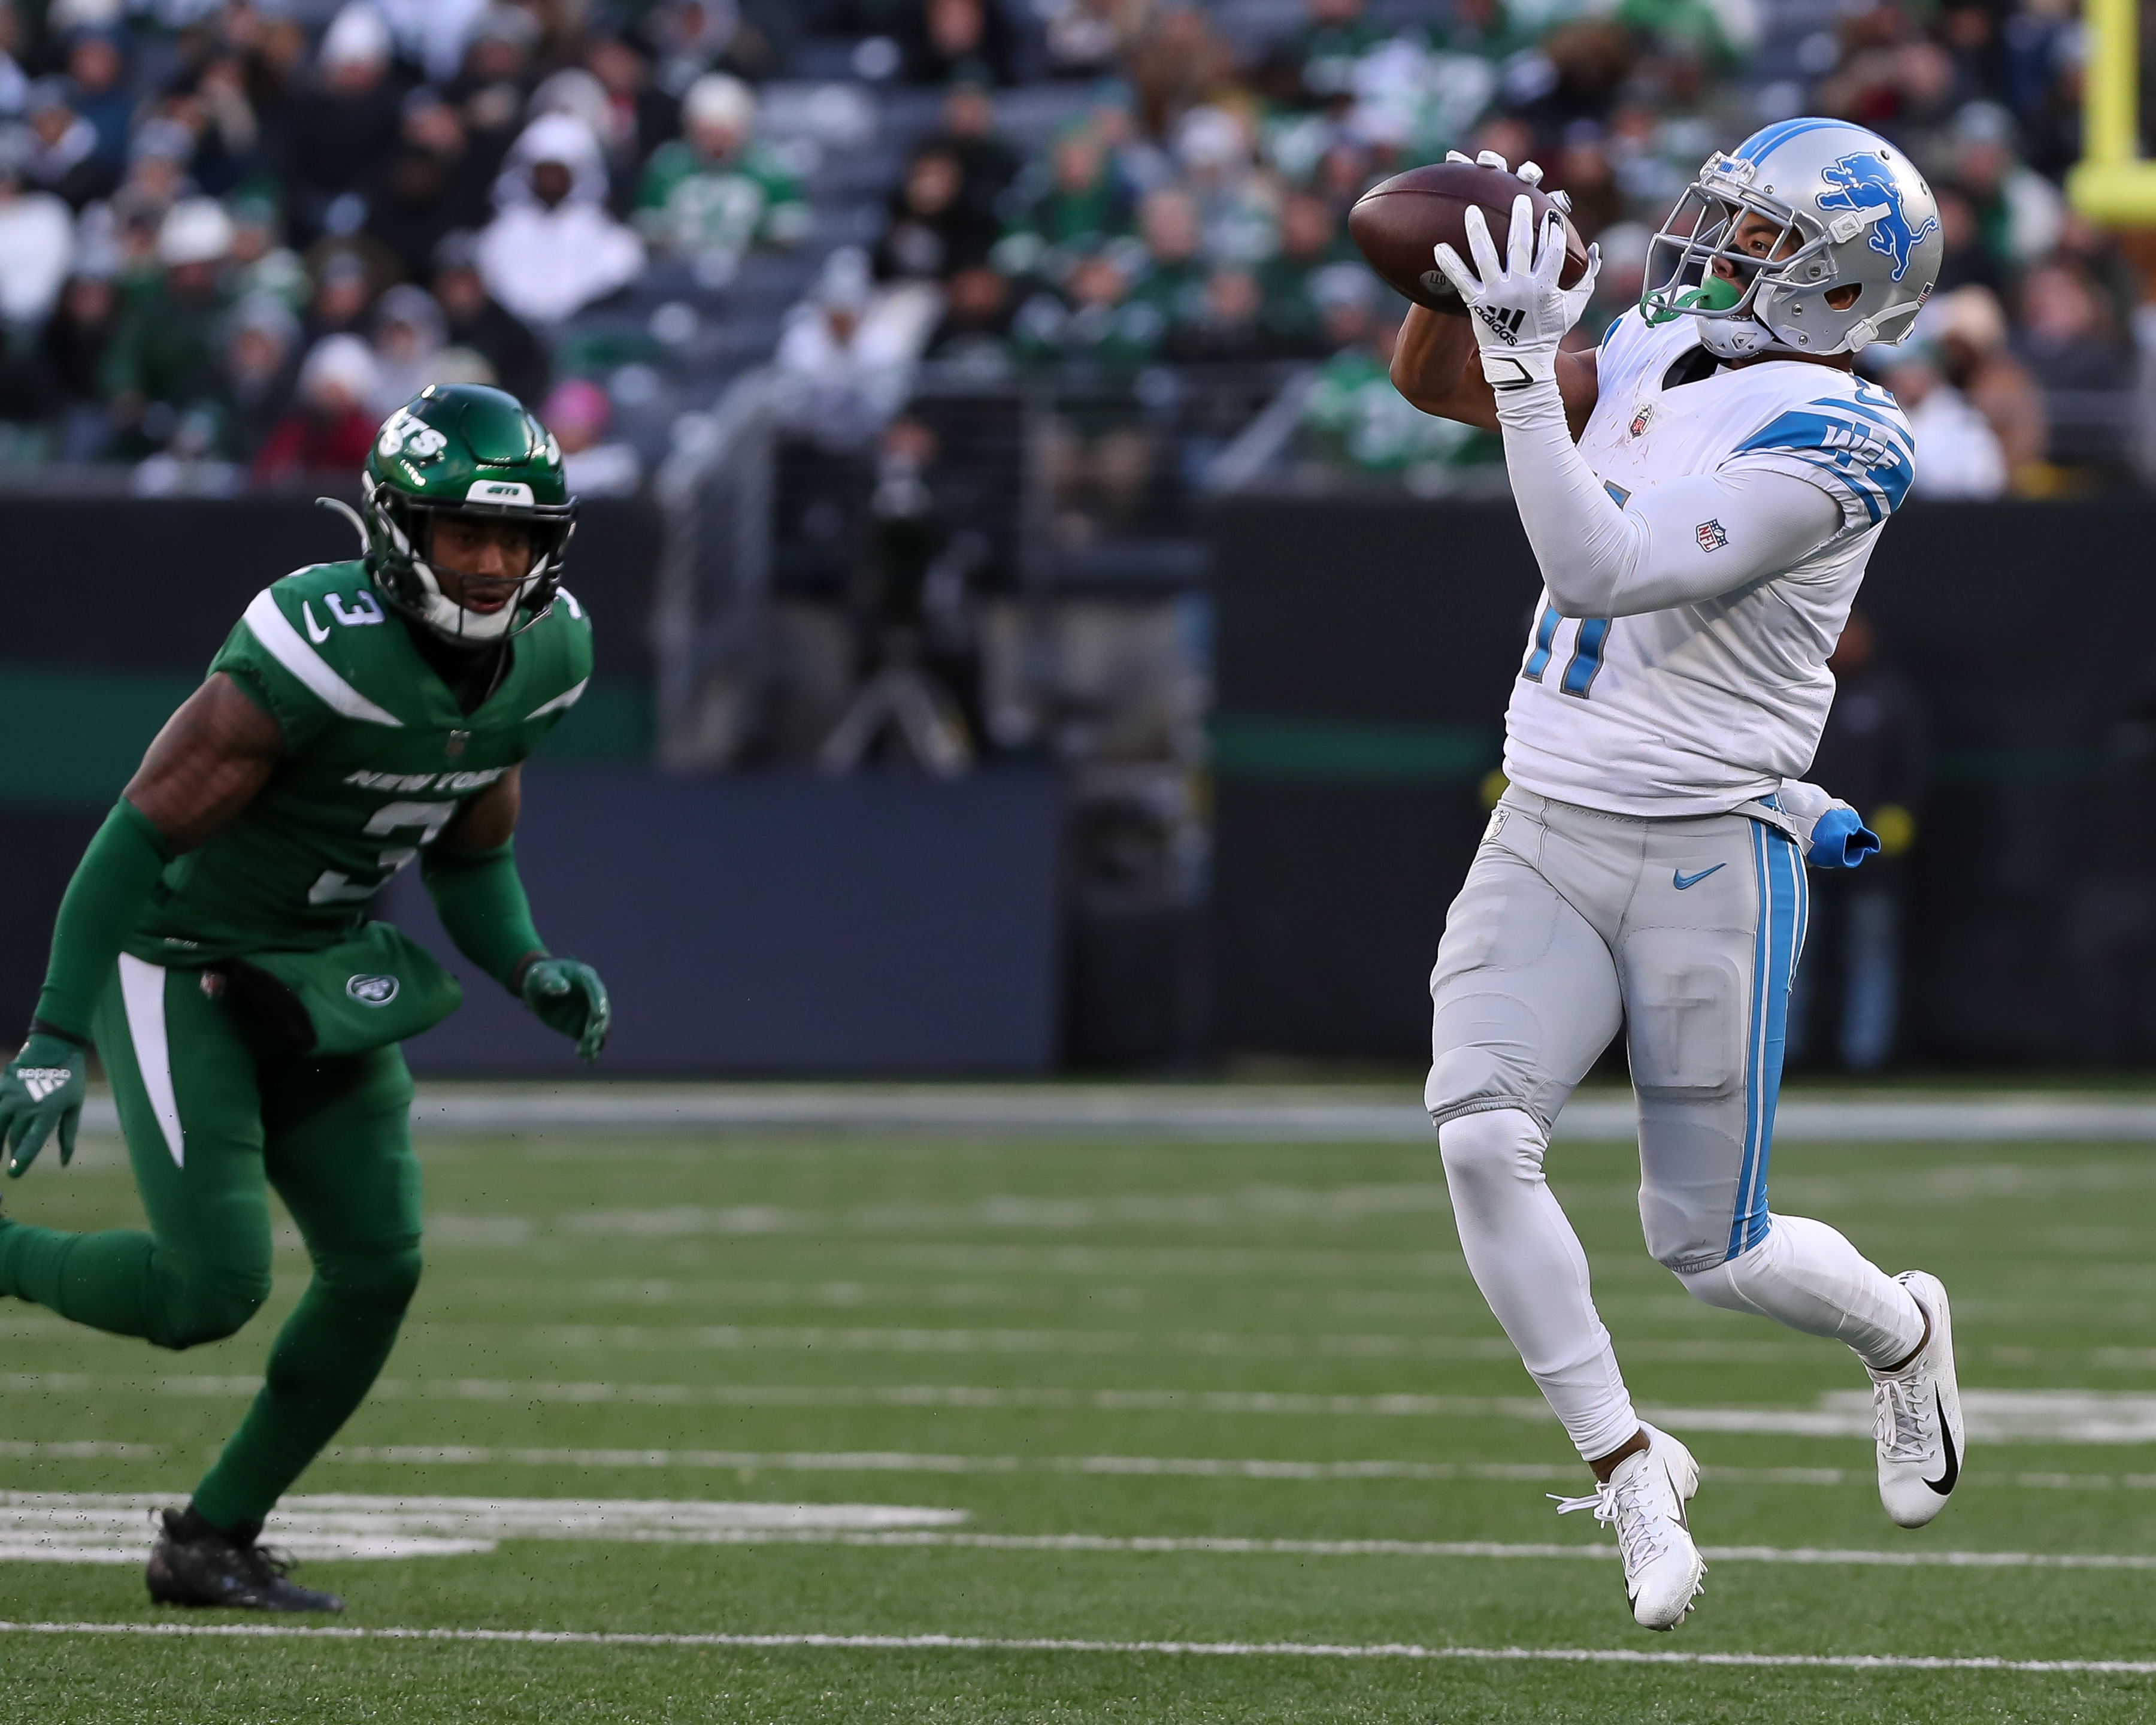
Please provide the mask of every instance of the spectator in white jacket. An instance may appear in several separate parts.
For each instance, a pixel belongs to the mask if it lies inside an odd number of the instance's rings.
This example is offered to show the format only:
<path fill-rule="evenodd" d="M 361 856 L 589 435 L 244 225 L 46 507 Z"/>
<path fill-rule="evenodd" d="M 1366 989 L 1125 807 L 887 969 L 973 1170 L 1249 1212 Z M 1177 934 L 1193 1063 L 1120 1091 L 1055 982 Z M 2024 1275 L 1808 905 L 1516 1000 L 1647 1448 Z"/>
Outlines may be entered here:
<path fill-rule="evenodd" d="M 25 152 L 18 134 L 0 132 L 0 322 L 16 326 L 40 326 L 52 310 L 71 267 L 75 250 L 73 218 L 65 202 L 51 193 L 24 187 L 22 176 Z"/>
<path fill-rule="evenodd" d="M 1947 380 L 1938 352 L 1925 340 L 1913 339 L 1887 352 L 1885 380 L 1907 416 L 1917 448 L 1912 495 L 1930 499 L 1990 499 L 2004 495 L 2008 483 L 2007 463 L 1999 439 L 1984 415 Z"/>
<path fill-rule="evenodd" d="M 535 121 L 513 146 L 495 191 L 499 213 L 477 239 L 477 262 L 491 297 L 528 323 L 552 326 L 634 280 L 645 266 L 642 241 L 604 208 L 608 179 L 600 148 L 586 124 L 570 115 L 553 112 Z"/>

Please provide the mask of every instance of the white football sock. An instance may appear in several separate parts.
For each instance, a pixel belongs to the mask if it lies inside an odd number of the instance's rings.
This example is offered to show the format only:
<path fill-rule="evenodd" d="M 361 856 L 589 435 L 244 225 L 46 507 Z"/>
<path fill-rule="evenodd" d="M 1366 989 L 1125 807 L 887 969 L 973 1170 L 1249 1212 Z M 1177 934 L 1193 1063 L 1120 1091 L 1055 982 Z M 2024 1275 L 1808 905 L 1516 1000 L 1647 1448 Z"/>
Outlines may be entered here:
<path fill-rule="evenodd" d="M 1908 1291 L 1872 1265 L 1837 1230 L 1816 1220 L 1774 1214 L 1766 1238 L 1738 1256 L 1706 1271 L 1676 1274 L 1689 1291 L 1706 1303 L 1725 1309 L 1766 1316 L 1800 1332 L 1841 1340 L 1875 1369 L 1899 1363 L 1919 1346 L 1926 1323 L 1922 1310 Z"/>
<path fill-rule="evenodd" d="M 1486 1301 L 1584 1459 L 1594 1460 L 1615 1451 L 1640 1430 L 1606 1331 L 1594 1307 L 1584 1250 L 1543 1175 L 1545 1135 L 1527 1112 L 1508 1109 L 1476 1112 L 1446 1122 L 1440 1128 L 1440 1142 L 1456 1224 L 1466 1260 Z"/>

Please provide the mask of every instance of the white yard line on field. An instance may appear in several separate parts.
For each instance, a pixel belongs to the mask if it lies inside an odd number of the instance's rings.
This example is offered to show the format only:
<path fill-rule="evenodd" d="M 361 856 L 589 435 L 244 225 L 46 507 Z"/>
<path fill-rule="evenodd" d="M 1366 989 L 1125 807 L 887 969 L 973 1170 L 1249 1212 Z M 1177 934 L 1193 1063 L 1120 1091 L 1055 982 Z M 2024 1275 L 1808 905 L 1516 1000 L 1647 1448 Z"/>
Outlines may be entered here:
<path fill-rule="evenodd" d="M 1549 1419 L 1540 1398 L 1460 1397 L 1416 1394 L 1346 1394 L 1158 1389 L 1084 1389 L 910 1384 L 874 1386 L 655 1384 L 443 1378 L 378 1380 L 368 1394 L 377 1401 L 437 1400 L 536 1404 L 610 1404 L 816 1408 L 869 1407 L 1197 1414 Z M 261 1388 L 259 1378 L 178 1374 L 152 1378 L 54 1373 L 0 1374 L 0 1394 L 154 1394 L 225 1399 L 251 1399 Z"/>
<path fill-rule="evenodd" d="M 332 1447 L 321 1459 L 331 1463 L 398 1466 L 525 1466 L 599 1469 L 1008 1475 L 1028 1471 L 1089 1476 L 1170 1476 L 1293 1481 L 1379 1480 L 1538 1483 L 1577 1481 L 1582 1469 L 1575 1464 L 1429 1462 L 1389 1459 L 1321 1461 L 1112 1455 L 1033 1456 L 881 1451 L 732 1451 L 702 1449 L 538 1447 L 468 1445 L 379 1445 Z M 2156 1490 L 2156 1474 L 1964 1471 L 1963 1482 L 1971 1486 L 2061 1491 Z M 1701 1471 L 1707 1484 L 1834 1486 L 1873 1483 L 1872 1468 L 1752 1467 L 1706 1464 Z"/>
<path fill-rule="evenodd" d="M 1426 1462 L 1384 1458 L 1317 1461 L 1289 1459 L 1134 1456 L 1032 1456 L 881 1451 L 737 1451 L 701 1449 L 450 1445 L 343 1445 L 326 1450 L 321 1461 L 331 1464 L 416 1467 L 482 1466 L 629 1471 L 670 1470 L 746 1472 L 887 1472 L 993 1476 L 1029 1471 L 1091 1476 L 1168 1476 L 1296 1482 L 1375 1480 L 1537 1483 L 1576 1481 L 1581 1470 L 1571 1464 Z M 2156 1474 L 1976 1471 L 1964 1471 L 1963 1483 L 1984 1490 L 2156 1491 Z M 1708 1484 L 1836 1487 L 1872 1483 L 1871 1470 L 1825 1467 L 1753 1467 L 1707 1464 L 1702 1470 Z M 160 1460 L 169 1452 L 166 1445 L 85 1441 L 0 1440 L 0 1458 L 28 1460 Z"/>
<path fill-rule="evenodd" d="M 827 1353 L 976 1354 L 1065 1357 L 1118 1353 L 1176 1353 L 1211 1358 L 1513 1361 L 1517 1352 L 1506 1337 L 1381 1333 L 1288 1333 L 1029 1328 L 622 1324 L 619 1325 L 414 1326 L 414 1335 L 484 1335 L 490 1343 L 511 1342 L 542 1349 L 650 1352 L 814 1352 Z M 1819 1359 L 1818 1347 L 1799 1343 L 1676 1340 L 1630 1342 L 1624 1350 L 1628 1359 L 1665 1363 L 1775 1364 Z"/>
<path fill-rule="evenodd" d="M 451 1556 L 491 1552 L 502 1538 L 582 1539 L 679 1543 L 734 1543 L 733 1534 L 788 1537 L 810 1533 L 948 1528 L 968 1519 L 964 1510 L 870 1504 L 796 1504 L 763 1502 L 315 1494 L 285 1499 L 268 1518 L 266 1538 L 302 1558 L 380 1558 Z M 0 1491 L 0 1559 L 78 1563 L 139 1563 L 147 1553 L 152 1511 L 170 1502 L 168 1495 Z"/>
<path fill-rule="evenodd" d="M 1551 1416 L 1539 1398 L 1455 1396 L 1415 1394 L 1340 1394 L 1229 1390 L 1013 1389 L 954 1385 L 843 1386 L 635 1384 L 441 1378 L 381 1380 L 370 1394 L 377 1401 L 436 1400 L 526 1404 L 783 1407 L 905 1407 L 1231 1415 L 1501 1419 L 1545 1424 Z M 1964 1388 L 1963 1404 L 1969 1435 L 1979 1441 L 2123 1445 L 2156 1441 L 2156 1395 L 2073 1389 L 2019 1391 Z M 1843 1439 L 1871 1437 L 1873 1416 L 1867 1392 L 1822 1394 L 1812 1406 L 1648 1407 L 1642 1413 L 1673 1431 Z M 0 1395 L 160 1394 L 245 1399 L 259 1390 L 259 1379 L 238 1376 L 110 1377 L 74 1373 L 0 1373 Z"/>
<path fill-rule="evenodd" d="M 167 1452 L 162 1445 L 90 1440 L 0 1440 L 0 1460 L 157 1460 Z"/>
<path fill-rule="evenodd" d="M 1636 1649 L 1430 1646 L 1409 1643 L 1348 1643 L 1153 1641 L 943 1635 L 590 1631 L 433 1627 L 300 1626 L 257 1623 L 0 1621 L 0 1634 L 357 1642 L 438 1641 L 565 1647 L 964 1652 L 1515 1663 L 1535 1662 L 1645 1666 L 1814 1669 L 1848 1671 L 1911 1671 L 2141 1676 L 2156 1674 L 2156 1661 L 2008 1658 L 1995 1656 L 1660 1651 Z"/>
<path fill-rule="evenodd" d="M 501 1540 L 592 1541 L 681 1546 L 803 1545 L 1106 1554 L 1605 1561 L 1619 1555 L 1614 1543 L 981 1532 L 961 1530 L 964 1511 L 884 1505 L 634 1500 L 403 1497 L 324 1494 L 289 1497 L 270 1515 L 264 1538 L 303 1557 L 342 1558 L 461 1555 L 490 1551 Z M 79 1563 L 138 1562 L 147 1550 L 150 1511 L 167 1500 L 149 1494 L 0 1492 L 0 1558 Z M 2156 1570 L 2156 1556 L 2134 1553 L 1754 1547 L 1703 1547 L 1709 1562 L 1835 1567 Z"/>
<path fill-rule="evenodd" d="M 1395 1101 L 1328 1100 L 1308 1091 L 1157 1088 L 909 1086 L 891 1088 L 584 1086 L 466 1093 L 429 1086 L 414 1103 L 413 1126 L 422 1132 L 441 1134 L 648 1132 L 776 1130 L 1013 1136 L 1127 1134 L 1199 1140 L 1432 1142 L 1433 1128 L 1409 1091 Z M 1775 1133 L 1779 1142 L 2146 1142 L 2156 1139 L 2156 1105 L 2036 1095 L 1971 1099 L 1781 1100 Z M 1623 1141 L 1635 1137 L 1637 1117 L 1631 1101 L 1600 1095 L 1574 1099 L 1556 1124 L 1559 1139 Z M 84 1128 L 95 1134 L 116 1133 L 117 1118 L 109 1096 L 94 1096 L 85 1108 Z"/>

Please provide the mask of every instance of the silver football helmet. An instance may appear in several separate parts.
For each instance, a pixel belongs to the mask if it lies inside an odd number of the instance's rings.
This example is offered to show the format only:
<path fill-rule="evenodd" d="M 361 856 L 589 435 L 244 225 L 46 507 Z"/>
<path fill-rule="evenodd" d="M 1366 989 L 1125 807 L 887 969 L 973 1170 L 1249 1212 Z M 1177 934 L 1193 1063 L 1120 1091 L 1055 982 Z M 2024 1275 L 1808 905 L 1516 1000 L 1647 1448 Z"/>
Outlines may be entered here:
<path fill-rule="evenodd" d="M 1640 309 L 1651 325 L 1685 314 L 1694 317 L 1702 346 L 1723 358 L 1743 357 L 1775 348 L 1807 353 L 1841 353 L 1903 339 L 1938 278 L 1943 248 L 1936 204 L 1928 184 L 1904 154 L 1863 126 L 1827 118 L 1797 118 L 1764 127 L 1732 151 L 1711 157 L 1652 240 Z M 1856 287 L 1851 304 L 1830 305 L 1830 292 Z M 1761 252 L 1756 240 L 1771 230 L 1774 242 Z M 1753 244 L 1738 246 L 1739 227 Z"/>

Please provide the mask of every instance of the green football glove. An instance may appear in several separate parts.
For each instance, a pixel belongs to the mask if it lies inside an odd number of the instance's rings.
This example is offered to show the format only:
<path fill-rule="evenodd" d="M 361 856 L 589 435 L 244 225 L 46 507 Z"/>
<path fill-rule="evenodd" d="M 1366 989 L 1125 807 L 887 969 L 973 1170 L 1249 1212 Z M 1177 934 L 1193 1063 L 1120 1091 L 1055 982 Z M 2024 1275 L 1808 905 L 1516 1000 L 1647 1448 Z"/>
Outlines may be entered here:
<path fill-rule="evenodd" d="M 30 1165 L 56 1128 L 62 1165 L 71 1161 L 86 1089 L 85 1075 L 86 1050 L 57 1036 L 41 1032 L 33 1034 L 0 1076 L 0 1138 L 8 1151 L 8 1174 L 18 1178 Z"/>
<path fill-rule="evenodd" d="M 604 1046 L 610 1026 L 611 1008 L 606 988 L 594 968 L 572 958 L 550 957 L 536 959 L 527 968 L 521 983 L 521 996 L 528 1009 L 547 1026 L 576 1040 L 578 1055 L 587 1061 L 595 1061 Z"/>

